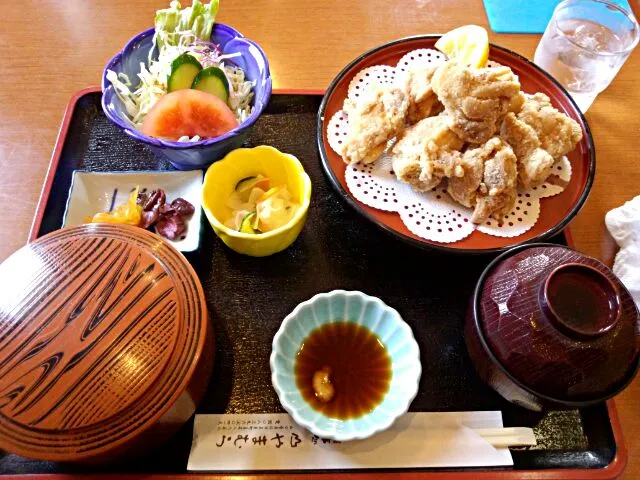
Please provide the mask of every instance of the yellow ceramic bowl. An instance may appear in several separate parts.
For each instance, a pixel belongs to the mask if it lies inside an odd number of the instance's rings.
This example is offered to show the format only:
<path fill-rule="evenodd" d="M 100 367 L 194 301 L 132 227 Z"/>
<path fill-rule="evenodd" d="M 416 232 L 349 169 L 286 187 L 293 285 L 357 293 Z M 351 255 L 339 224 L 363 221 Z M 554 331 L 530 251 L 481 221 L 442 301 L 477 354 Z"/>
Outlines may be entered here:
<path fill-rule="evenodd" d="M 243 148 L 234 150 L 221 160 L 212 164 L 208 169 L 204 178 L 202 205 L 206 215 L 214 231 L 226 245 L 237 252 L 252 256 L 268 256 L 283 250 L 292 244 L 299 234 L 306 220 L 311 194 L 311 182 L 298 159 L 292 155 L 283 153 L 270 146 L 259 146 L 251 149 Z M 292 220 L 284 226 L 269 232 L 260 234 L 247 234 L 230 229 L 223 224 L 232 214 L 232 210 L 227 206 L 227 202 L 237 182 L 244 178 L 260 174 L 268 177 L 275 186 L 286 185 L 293 198 L 300 206 Z"/>

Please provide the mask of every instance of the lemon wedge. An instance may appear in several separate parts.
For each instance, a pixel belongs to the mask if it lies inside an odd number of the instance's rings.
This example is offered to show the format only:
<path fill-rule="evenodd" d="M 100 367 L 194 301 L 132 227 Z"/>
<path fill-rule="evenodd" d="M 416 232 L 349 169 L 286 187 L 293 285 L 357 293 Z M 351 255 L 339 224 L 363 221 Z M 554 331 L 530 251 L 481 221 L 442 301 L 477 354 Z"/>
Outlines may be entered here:
<path fill-rule="evenodd" d="M 485 66 L 487 62 L 489 54 L 489 44 L 487 31 L 482 27 L 475 25 L 467 25 L 452 30 L 445 34 L 436 42 L 435 47 L 446 55 L 450 59 L 454 59 L 464 64 L 474 68 L 481 68 Z"/>

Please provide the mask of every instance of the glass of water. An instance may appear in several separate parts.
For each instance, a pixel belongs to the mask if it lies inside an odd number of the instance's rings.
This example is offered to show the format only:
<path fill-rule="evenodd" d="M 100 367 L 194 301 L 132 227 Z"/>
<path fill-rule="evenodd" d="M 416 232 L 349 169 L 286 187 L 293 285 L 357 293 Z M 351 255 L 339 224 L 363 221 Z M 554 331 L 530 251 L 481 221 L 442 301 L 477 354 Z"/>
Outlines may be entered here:
<path fill-rule="evenodd" d="M 639 28 L 638 23 L 633 15 L 617 5 L 606 0 L 565 0 L 557 6 L 539 44 L 535 53 L 534 62 L 553 76 L 566 88 L 578 105 L 582 112 L 586 112 L 598 94 L 609 85 L 638 42 L 639 36 Z"/>

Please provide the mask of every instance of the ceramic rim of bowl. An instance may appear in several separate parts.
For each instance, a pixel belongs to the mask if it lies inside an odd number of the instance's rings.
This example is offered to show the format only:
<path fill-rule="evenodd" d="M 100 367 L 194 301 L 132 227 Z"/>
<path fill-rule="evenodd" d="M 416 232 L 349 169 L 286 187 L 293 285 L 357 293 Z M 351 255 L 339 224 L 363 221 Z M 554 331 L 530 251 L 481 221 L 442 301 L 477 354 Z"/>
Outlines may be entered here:
<path fill-rule="evenodd" d="M 105 93 L 108 87 L 113 88 L 115 96 L 115 88 L 106 77 L 108 70 L 113 70 L 113 66 L 122 61 L 122 57 L 127 50 L 145 38 L 155 33 L 155 28 L 153 27 L 138 34 L 128 41 L 122 50 L 112 57 L 104 68 L 102 78 L 102 94 L 101 104 L 105 115 L 128 135 L 137 140 L 157 147 L 170 148 L 181 150 L 210 146 L 242 133 L 254 124 L 267 106 L 272 90 L 270 67 L 265 53 L 257 43 L 244 37 L 240 32 L 225 24 L 215 22 L 212 33 L 218 28 L 233 35 L 235 39 L 240 39 L 248 43 L 255 48 L 262 58 L 266 69 L 265 76 L 266 87 L 264 97 L 260 99 L 262 105 L 260 109 L 255 108 L 249 116 L 235 128 L 217 137 L 191 142 L 181 142 L 165 140 L 144 135 L 129 122 L 124 121 L 118 116 L 113 114 L 105 102 Z M 257 100 L 254 95 L 254 105 Z"/>
<path fill-rule="evenodd" d="M 640 356 L 639 354 L 627 378 L 618 384 L 615 389 L 605 395 L 584 401 L 566 400 L 542 394 L 531 388 L 512 375 L 508 369 L 496 356 L 486 340 L 484 329 L 480 322 L 480 300 L 485 281 L 493 269 L 505 259 L 526 249 L 540 247 L 547 247 L 571 249 L 567 246 L 550 243 L 538 242 L 515 246 L 497 257 L 489 263 L 480 276 L 475 286 L 472 299 L 473 313 L 473 325 L 483 349 L 495 367 L 499 369 L 509 380 L 526 392 L 549 403 L 557 404 L 580 408 L 600 403 L 615 396 L 624 390 L 634 379 L 640 366 Z"/>
<path fill-rule="evenodd" d="M 536 71 L 557 88 L 578 116 L 586 134 L 583 140 L 586 141 L 589 157 L 589 165 L 585 186 L 580 196 L 562 220 L 550 228 L 533 238 L 521 240 L 509 245 L 489 248 L 461 248 L 451 247 L 447 244 L 413 237 L 388 225 L 366 210 L 364 205 L 356 199 L 341 183 L 329 160 L 328 146 L 324 140 L 324 125 L 329 119 L 325 117 L 329 101 L 335 89 L 354 67 L 369 57 L 390 47 L 416 41 L 440 39 L 442 35 L 416 35 L 392 41 L 369 50 L 360 55 L 343 68 L 332 81 L 326 91 L 318 111 L 316 123 L 316 141 L 324 173 L 341 198 L 359 214 L 382 230 L 407 243 L 421 248 L 434 249 L 449 253 L 470 254 L 497 253 L 506 251 L 516 246 L 523 245 L 530 242 L 538 242 L 562 231 L 573 219 L 583 206 L 587 199 L 593 183 L 595 172 L 595 148 L 590 128 L 584 116 L 573 99 L 563 86 L 548 73 L 525 57 L 509 49 L 490 43 L 490 49 L 498 50 L 522 62 Z"/>

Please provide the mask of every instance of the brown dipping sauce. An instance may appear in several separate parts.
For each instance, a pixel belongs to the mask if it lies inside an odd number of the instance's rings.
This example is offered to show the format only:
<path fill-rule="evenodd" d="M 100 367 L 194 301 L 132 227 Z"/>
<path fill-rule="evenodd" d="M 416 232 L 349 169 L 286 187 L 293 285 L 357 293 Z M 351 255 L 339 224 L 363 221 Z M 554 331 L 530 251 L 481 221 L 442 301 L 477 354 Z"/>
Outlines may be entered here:
<path fill-rule="evenodd" d="M 345 420 L 357 418 L 369 413 L 381 403 L 389 387 L 392 376 L 391 360 L 380 338 L 365 327 L 354 323 L 342 321 L 324 325 L 312 331 L 302 344 L 296 356 L 295 369 L 296 384 L 306 402 L 316 410 L 329 417 Z M 330 370 L 330 380 L 335 390 L 333 398 L 325 403 L 317 398 L 312 383 L 314 374 L 327 366 Z"/>

